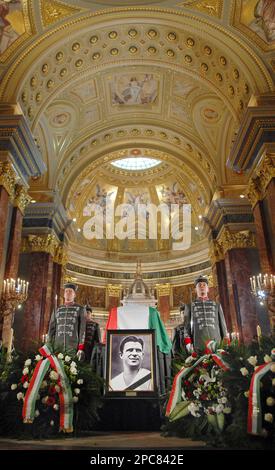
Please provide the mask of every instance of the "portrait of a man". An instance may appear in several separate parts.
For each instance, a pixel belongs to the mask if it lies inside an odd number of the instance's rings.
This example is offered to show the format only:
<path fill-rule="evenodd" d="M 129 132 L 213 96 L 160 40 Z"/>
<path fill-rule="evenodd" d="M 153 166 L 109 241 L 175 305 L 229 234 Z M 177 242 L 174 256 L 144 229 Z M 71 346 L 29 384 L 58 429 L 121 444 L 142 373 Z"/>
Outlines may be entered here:
<path fill-rule="evenodd" d="M 154 391 L 153 351 L 152 344 L 152 335 L 129 334 L 125 335 L 120 334 L 118 335 L 111 335 L 109 352 L 110 360 L 108 387 L 108 391 Z"/>

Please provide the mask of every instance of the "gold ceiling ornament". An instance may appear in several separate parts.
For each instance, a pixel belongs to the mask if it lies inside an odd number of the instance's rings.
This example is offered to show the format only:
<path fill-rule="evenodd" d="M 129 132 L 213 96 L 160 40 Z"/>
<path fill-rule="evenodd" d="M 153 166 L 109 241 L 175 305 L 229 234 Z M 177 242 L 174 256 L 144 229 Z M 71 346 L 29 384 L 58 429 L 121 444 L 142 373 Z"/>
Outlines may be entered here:
<path fill-rule="evenodd" d="M 222 0 L 189 0 L 176 5 L 179 6 L 184 7 L 199 11 L 199 12 L 208 14 L 208 15 L 220 18 L 221 17 L 223 2 Z"/>
<path fill-rule="evenodd" d="M 169 283 L 164 283 L 162 284 L 156 284 L 157 296 L 158 298 L 164 296 L 170 296 L 171 292 L 171 284 Z"/>
<path fill-rule="evenodd" d="M 16 185 L 14 198 L 14 202 L 13 203 L 16 208 L 17 206 L 23 215 L 24 215 L 26 207 L 29 205 L 32 199 L 27 190 L 25 186 L 20 185 Z"/>
<path fill-rule="evenodd" d="M 46 27 L 50 26 L 59 21 L 65 18 L 74 15 L 84 10 L 66 5 L 58 1 L 52 0 L 40 0 L 40 7 L 43 26 Z"/>
<path fill-rule="evenodd" d="M 232 232 L 226 227 L 224 227 L 218 236 L 217 240 L 222 249 L 225 255 L 228 250 L 240 248 L 256 248 L 256 243 L 255 235 L 252 231 L 247 230 Z"/>
<path fill-rule="evenodd" d="M 109 297 L 114 297 L 121 298 L 122 289 L 122 285 L 120 284 L 107 284 L 107 293 Z"/>
<path fill-rule="evenodd" d="M 246 193 L 247 196 L 251 203 L 253 208 L 257 203 L 258 201 L 263 200 L 266 194 L 267 187 L 273 178 L 275 178 L 275 155 L 266 155 L 255 172 L 250 179 Z"/>
<path fill-rule="evenodd" d="M 12 200 L 14 199 L 16 182 L 18 178 L 10 162 L 4 161 L 5 162 L 0 162 L 0 186 L 3 186 L 9 195 Z"/>
<path fill-rule="evenodd" d="M 222 247 L 218 241 L 217 240 L 213 240 L 210 242 L 209 251 L 209 256 L 211 263 L 212 267 L 215 263 L 222 261 L 224 258 L 224 252 Z"/>
<path fill-rule="evenodd" d="M 22 247 L 21 251 L 27 253 L 38 252 L 42 252 L 47 253 L 54 257 L 57 249 L 59 245 L 59 242 L 54 234 L 45 234 L 41 235 L 28 235 L 27 237 L 23 237 L 22 242 Z"/>

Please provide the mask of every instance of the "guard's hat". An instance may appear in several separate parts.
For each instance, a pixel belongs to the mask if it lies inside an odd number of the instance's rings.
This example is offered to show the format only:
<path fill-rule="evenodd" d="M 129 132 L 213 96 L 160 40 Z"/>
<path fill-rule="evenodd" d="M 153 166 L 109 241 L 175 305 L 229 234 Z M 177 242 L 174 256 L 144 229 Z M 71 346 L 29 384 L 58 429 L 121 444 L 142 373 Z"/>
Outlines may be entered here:
<path fill-rule="evenodd" d="M 65 283 L 64 285 L 64 289 L 69 288 L 73 289 L 75 292 L 77 291 L 78 287 L 76 284 L 68 282 L 69 283 Z"/>
<path fill-rule="evenodd" d="M 208 282 L 209 282 L 207 277 L 206 276 L 201 274 L 202 275 L 200 275 L 196 278 L 194 282 L 195 283 L 195 287 L 199 282 L 205 282 L 208 286 Z"/>
<path fill-rule="evenodd" d="M 85 305 L 85 308 L 87 312 L 92 312 L 92 307 L 89 305 Z"/>

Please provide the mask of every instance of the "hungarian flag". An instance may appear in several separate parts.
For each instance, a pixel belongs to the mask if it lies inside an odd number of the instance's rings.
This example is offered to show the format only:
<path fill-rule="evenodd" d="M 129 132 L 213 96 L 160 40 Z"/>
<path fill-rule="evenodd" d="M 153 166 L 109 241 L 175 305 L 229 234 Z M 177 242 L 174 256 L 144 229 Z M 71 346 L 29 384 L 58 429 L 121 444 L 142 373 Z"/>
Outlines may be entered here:
<path fill-rule="evenodd" d="M 105 344 L 106 340 L 106 331 L 109 330 L 131 329 L 135 330 L 142 329 L 151 329 L 155 330 L 156 338 L 156 343 L 162 353 L 168 354 L 171 350 L 172 346 L 170 338 L 168 336 L 157 309 L 155 308 L 140 304 L 131 304 L 121 307 L 116 307 L 111 309 L 107 323 L 103 341 Z"/>

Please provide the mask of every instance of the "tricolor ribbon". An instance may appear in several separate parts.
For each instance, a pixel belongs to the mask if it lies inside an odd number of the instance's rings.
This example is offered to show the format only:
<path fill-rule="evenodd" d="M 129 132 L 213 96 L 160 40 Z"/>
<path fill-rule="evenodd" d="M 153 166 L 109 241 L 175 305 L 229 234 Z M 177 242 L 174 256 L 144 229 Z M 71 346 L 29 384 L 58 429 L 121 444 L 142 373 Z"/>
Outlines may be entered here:
<path fill-rule="evenodd" d="M 57 383 L 59 385 L 60 391 L 58 392 L 60 405 L 60 430 L 68 433 L 73 432 L 73 403 L 71 387 L 62 363 L 52 352 L 48 345 L 45 345 L 38 350 L 43 357 L 37 364 L 34 371 L 28 388 L 25 397 L 22 414 L 24 423 L 32 423 L 35 416 L 35 406 L 38 393 L 43 380 L 50 367 L 55 370 L 59 377 Z"/>
<path fill-rule="evenodd" d="M 181 370 L 178 372 L 174 378 L 171 392 L 167 406 L 166 411 L 166 416 L 169 417 L 176 406 L 180 402 L 182 398 L 182 380 L 191 374 L 191 373 L 199 364 L 205 360 L 212 358 L 217 365 L 224 370 L 229 370 L 229 367 L 222 357 L 226 351 L 220 350 L 216 352 L 216 348 L 217 344 L 215 341 L 208 341 L 206 345 L 206 352 L 208 353 L 201 357 L 191 366 L 187 368 L 183 366 Z"/>
<path fill-rule="evenodd" d="M 275 347 L 271 352 L 271 356 L 273 361 L 266 364 L 261 365 L 257 367 L 251 379 L 249 392 L 248 403 L 248 410 L 247 433 L 255 435 L 262 435 L 262 414 L 261 399 L 260 386 L 261 380 L 265 375 L 270 370 L 272 365 L 275 365 Z"/>

